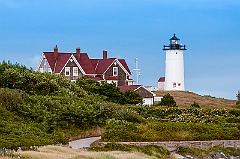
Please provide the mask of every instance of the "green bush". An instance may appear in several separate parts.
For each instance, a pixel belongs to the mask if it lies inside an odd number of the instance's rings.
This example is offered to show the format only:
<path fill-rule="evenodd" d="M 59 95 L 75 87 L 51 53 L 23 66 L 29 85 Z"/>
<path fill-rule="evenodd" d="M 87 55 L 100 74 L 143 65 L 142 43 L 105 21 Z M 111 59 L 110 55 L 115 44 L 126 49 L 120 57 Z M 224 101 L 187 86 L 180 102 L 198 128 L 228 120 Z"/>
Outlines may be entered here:
<path fill-rule="evenodd" d="M 143 102 L 143 98 L 140 94 L 135 91 L 131 90 L 127 90 L 124 94 L 124 95 L 126 99 L 126 104 L 134 104 L 134 105 L 138 104 L 142 104 Z"/>
<path fill-rule="evenodd" d="M 195 108 L 200 108 L 199 104 L 198 103 L 194 101 L 193 105 L 192 103 L 190 107 Z"/>
<path fill-rule="evenodd" d="M 168 93 L 165 95 L 164 95 L 160 102 L 156 105 L 158 105 L 172 107 L 176 107 L 176 103 L 173 97 Z"/>
<path fill-rule="evenodd" d="M 207 123 L 209 124 L 199 123 L 188 123 L 170 122 L 166 122 L 150 121 L 142 123 L 134 123 L 125 121 L 115 120 L 113 119 L 108 122 L 104 132 L 102 135 L 102 139 L 105 141 L 116 142 L 124 141 L 125 142 L 130 141 L 128 142 L 135 141 L 170 141 L 195 140 L 193 141 L 202 140 L 240 140 L 240 130 L 238 129 L 239 125 L 235 124 L 213 124 Z"/>
<path fill-rule="evenodd" d="M 22 108 L 23 102 L 24 104 L 24 99 L 26 95 L 23 91 L 19 90 L 11 89 L 13 90 L 6 88 L 0 88 L 0 108 L 2 108 L 6 109 L 10 111 L 17 111 Z"/>

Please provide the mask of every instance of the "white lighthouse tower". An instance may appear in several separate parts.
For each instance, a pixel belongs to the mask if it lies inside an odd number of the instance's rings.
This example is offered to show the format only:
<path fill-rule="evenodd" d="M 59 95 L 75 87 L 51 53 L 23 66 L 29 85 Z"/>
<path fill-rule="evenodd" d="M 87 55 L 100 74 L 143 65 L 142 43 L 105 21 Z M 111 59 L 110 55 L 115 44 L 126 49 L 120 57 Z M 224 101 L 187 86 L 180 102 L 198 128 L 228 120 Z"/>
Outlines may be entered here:
<path fill-rule="evenodd" d="M 164 49 L 166 52 L 166 58 L 165 75 L 164 90 L 174 90 L 185 91 L 184 78 L 184 61 L 183 54 L 185 49 L 186 51 L 186 46 L 180 44 L 180 39 L 177 38 L 175 34 L 174 35 L 170 40 L 170 44 L 167 46 L 164 45 L 163 51 Z"/>

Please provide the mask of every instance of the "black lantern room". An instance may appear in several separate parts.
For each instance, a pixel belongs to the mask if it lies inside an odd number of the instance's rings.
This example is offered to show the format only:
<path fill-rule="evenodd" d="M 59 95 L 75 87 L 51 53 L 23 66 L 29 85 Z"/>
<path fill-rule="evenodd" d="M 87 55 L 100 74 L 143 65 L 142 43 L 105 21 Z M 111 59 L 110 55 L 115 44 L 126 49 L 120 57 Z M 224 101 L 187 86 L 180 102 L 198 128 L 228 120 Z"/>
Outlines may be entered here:
<path fill-rule="evenodd" d="M 174 35 L 170 40 L 170 44 L 168 46 L 164 45 L 163 50 L 187 50 L 185 45 L 181 45 L 180 43 L 180 39 L 176 37 L 175 33 Z"/>

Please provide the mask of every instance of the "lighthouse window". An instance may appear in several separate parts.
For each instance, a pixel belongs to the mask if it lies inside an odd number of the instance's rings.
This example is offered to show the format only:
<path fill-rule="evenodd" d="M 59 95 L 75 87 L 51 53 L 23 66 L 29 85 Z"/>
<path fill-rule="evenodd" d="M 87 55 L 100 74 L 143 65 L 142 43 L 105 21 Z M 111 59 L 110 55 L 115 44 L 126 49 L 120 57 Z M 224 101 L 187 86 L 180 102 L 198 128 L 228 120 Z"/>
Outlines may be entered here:
<path fill-rule="evenodd" d="M 178 83 L 178 86 L 181 86 L 181 83 Z"/>
<path fill-rule="evenodd" d="M 177 55 L 177 52 L 176 53 Z"/>
<path fill-rule="evenodd" d="M 174 81 L 173 86 L 174 89 L 176 87 L 176 83 Z"/>

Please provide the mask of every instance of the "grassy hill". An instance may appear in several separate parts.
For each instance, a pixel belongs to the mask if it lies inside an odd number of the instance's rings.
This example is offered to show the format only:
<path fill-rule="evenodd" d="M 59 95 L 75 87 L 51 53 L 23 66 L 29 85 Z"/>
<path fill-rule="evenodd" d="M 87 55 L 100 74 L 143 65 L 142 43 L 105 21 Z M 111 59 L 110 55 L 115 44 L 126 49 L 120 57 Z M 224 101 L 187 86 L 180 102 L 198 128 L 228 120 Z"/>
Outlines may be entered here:
<path fill-rule="evenodd" d="M 209 96 L 202 96 L 192 92 L 184 91 L 156 91 L 158 92 L 153 92 L 158 96 L 162 96 L 168 93 L 172 96 L 173 96 L 175 101 L 178 106 L 189 106 L 194 103 L 194 101 L 198 103 L 201 107 L 208 107 L 217 108 L 226 107 L 230 108 L 236 106 L 236 100 L 230 100 L 222 98 L 217 98 Z"/>

